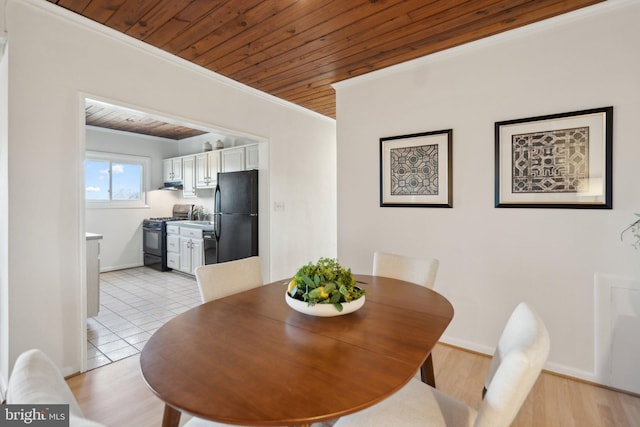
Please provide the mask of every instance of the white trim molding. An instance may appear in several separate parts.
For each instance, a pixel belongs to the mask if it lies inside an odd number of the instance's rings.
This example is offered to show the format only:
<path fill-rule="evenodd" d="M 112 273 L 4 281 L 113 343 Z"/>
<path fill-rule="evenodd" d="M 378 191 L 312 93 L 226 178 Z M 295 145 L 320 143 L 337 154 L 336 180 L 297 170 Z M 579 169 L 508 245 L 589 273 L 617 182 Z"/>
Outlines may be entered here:
<path fill-rule="evenodd" d="M 336 90 L 385 77 L 399 72 L 408 71 L 436 62 L 460 55 L 470 51 L 482 49 L 521 37 L 541 32 L 551 28 L 563 26 L 570 22 L 628 5 L 635 4 L 638 0 L 609 0 L 594 5 L 585 7 L 574 11 L 507 31 L 471 42 L 391 66 L 332 84 L 332 87 Z"/>
<path fill-rule="evenodd" d="M 72 23 L 138 49 L 167 61 L 201 74 L 218 82 L 251 95 L 259 97 L 267 101 L 330 121 L 336 120 L 285 100 L 269 94 L 236 81 L 172 54 L 106 26 L 90 20 L 82 16 L 49 2 L 40 0 L 17 0 L 18 1 L 40 9 L 48 13 L 55 15 Z M 5 0 L 8 2 L 14 2 L 15 0 Z"/>

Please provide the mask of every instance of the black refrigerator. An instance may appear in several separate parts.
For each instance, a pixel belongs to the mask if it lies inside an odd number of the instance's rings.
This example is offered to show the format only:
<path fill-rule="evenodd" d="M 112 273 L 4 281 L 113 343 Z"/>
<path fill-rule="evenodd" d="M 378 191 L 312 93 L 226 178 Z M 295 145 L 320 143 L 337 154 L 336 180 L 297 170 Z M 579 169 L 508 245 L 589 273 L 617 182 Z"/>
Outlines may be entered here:
<path fill-rule="evenodd" d="M 219 173 L 217 185 L 215 192 L 215 223 L 216 257 L 207 257 L 206 263 L 211 263 L 215 262 L 220 263 L 258 255 L 258 170 Z"/>

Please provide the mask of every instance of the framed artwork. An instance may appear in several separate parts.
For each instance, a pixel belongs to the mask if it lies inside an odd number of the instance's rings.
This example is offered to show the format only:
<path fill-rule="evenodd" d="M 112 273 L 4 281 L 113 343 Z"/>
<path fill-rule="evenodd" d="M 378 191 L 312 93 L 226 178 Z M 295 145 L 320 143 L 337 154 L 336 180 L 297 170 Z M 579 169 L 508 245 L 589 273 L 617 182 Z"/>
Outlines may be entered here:
<path fill-rule="evenodd" d="M 612 209 L 612 151 L 613 107 L 602 108 L 499 122 L 495 123 L 495 207 L 550 208 L 571 208 Z"/>
<path fill-rule="evenodd" d="M 452 129 L 381 138 L 380 143 L 380 207 L 452 207 Z"/>

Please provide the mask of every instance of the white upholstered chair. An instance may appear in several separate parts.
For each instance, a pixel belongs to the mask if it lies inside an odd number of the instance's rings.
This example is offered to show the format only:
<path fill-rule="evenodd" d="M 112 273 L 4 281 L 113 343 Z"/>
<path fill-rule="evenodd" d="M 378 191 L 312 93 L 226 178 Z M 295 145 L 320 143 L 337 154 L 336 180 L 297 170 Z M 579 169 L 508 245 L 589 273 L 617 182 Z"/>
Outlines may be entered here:
<path fill-rule="evenodd" d="M 432 289 L 434 284 L 439 264 L 438 260 L 434 258 L 411 257 L 376 251 L 373 257 L 373 275 L 388 277 L 411 282 Z"/>
<path fill-rule="evenodd" d="M 486 395 L 477 411 L 463 403 L 415 379 L 411 380 L 408 384 L 395 394 L 378 404 L 359 412 L 341 418 L 333 427 L 385 427 L 442 426 L 505 427 L 512 423 L 536 381 L 547 358 L 550 348 L 548 331 L 540 318 L 526 303 L 520 303 L 512 313 L 500 338 L 485 380 Z"/>
<path fill-rule="evenodd" d="M 260 258 L 255 256 L 238 260 L 215 264 L 210 264 L 199 267 L 195 269 L 195 274 L 202 301 L 203 303 L 257 287 L 263 285 Z"/>
<path fill-rule="evenodd" d="M 20 354 L 17 358 L 8 383 L 6 398 L 8 404 L 34 405 L 39 404 L 69 404 L 69 427 L 104 427 L 104 425 L 85 418 L 83 412 L 59 369 L 43 351 L 32 349 Z"/>
<path fill-rule="evenodd" d="M 223 263 L 206 265 L 196 268 L 195 273 L 198 285 L 203 303 L 254 288 L 263 285 L 260 258 L 256 256 Z M 185 424 L 184 427 L 205 427 L 228 426 L 228 424 L 213 422 L 194 417 Z"/>
<path fill-rule="evenodd" d="M 434 258 L 411 257 L 376 251 L 373 257 L 373 275 L 393 278 L 410 282 L 429 288 L 433 288 L 439 264 L 438 260 Z M 420 370 L 420 374 L 422 381 L 436 388 L 432 356 L 430 353 Z"/>

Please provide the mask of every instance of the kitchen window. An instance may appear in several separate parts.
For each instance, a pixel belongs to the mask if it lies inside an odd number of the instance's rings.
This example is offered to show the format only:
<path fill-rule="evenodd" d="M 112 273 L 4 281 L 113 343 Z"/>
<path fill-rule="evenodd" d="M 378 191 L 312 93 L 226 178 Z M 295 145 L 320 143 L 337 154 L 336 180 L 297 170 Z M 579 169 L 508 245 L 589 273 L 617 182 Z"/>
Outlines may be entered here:
<path fill-rule="evenodd" d="M 146 157 L 135 156 L 112 153 L 87 151 L 85 159 L 85 199 L 88 207 L 99 208 L 133 208 L 146 207 L 146 190 L 149 179 L 149 169 L 150 159 Z"/>

